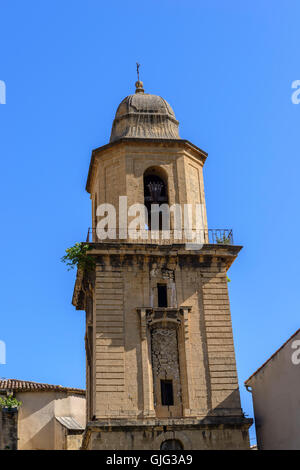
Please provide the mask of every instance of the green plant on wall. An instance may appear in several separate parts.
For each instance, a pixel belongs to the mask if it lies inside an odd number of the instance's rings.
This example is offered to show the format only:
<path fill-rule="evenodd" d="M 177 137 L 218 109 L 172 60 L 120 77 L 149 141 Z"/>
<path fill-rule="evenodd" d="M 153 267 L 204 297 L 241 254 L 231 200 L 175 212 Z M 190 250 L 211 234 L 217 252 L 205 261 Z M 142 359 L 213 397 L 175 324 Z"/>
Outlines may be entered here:
<path fill-rule="evenodd" d="M 66 264 L 69 270 L 74 269 L 74 267 L 87 271 L 92 271 L 95 267 L 95 262 L 93 258 L 89 255 L 87 253 L 90 248 L 90 245 L 82 243 L 75 243 L 75 245 L 71 247 L 66 249 L 66 254 L 61 259 L 62 262 Z"/>
<path fill-rule="evenodd" d="M 222 244 L 227 245 L 231 244 L 231 240 L 230 236 L 226 236 L 225 234 L 220 237 L 216 236 L 216 243 L 218 244 Z"/>
<path fill-rule="evenodd" d="M 19 408 L 22 404 L 22 402 L 17 400 L 16 398 L 11 396 L 6 396 L 8 397 L 0 398 L 0 405 L 2 408 L 13 409 Z"/>

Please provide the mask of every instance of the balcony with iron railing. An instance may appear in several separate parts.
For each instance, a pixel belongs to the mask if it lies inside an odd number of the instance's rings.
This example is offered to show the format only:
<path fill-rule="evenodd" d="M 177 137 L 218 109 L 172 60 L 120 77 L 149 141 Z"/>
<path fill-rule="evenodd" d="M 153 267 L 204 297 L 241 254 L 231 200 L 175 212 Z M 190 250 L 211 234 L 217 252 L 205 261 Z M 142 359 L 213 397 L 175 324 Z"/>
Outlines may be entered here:
<path fill-rule="evenodd" d="M 96 228 L 89 228 L 88 231 L 86 241 L 88 243 L 127 243 L 142 244 L 161 245 L 184 244 L 188 243 L 193 244 L 234 245 L 232 229 L 208 229 L 180 231 L 176 230 L 157 230 L 145 229 L 140 231 L 128 229 L 126 232 L 127 236 L 120 237 L 118 230 L 108 229 L 106 234 L 106 238 L 103 237 Z"/>

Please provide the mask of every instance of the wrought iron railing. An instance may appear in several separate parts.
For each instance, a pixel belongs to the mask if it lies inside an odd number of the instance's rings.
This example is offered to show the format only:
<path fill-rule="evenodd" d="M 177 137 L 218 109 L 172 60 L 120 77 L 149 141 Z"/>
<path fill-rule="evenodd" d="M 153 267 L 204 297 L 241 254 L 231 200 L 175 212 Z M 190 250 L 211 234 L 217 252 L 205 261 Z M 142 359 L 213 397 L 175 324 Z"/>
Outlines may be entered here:
<path fill-rule="evenodd" d="M 127 229 L 127 237 L 123 238 L 119 237 L 119 230 L 110 229 L 105 239 L 96 228 L 89 228 L 88 230 L 86 242 L 91 243 L 106 243 L 119 242 L 145 244 L 162 244 L 164 245 L 186 243 L 206 244 L 229 245 L 233 245 L 233 233 L 231 229 L 206 229 L 186 231 L 170 230 L 162 230 L 158 231 L 148 230 L 139 231 Z"/>

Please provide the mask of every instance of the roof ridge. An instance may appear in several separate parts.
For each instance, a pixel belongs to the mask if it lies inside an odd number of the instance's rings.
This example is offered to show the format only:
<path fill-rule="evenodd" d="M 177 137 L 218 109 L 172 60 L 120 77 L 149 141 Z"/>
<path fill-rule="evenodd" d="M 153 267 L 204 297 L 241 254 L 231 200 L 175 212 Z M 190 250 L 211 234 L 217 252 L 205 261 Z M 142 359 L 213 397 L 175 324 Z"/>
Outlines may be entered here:
<path fill-rule="evenodd" d="M 5 390 L 7 389 L 25 391 L 38 391 L 49 390 L 68 391 L 72 391 L 80 393 L 85 393 L 85 389 L 78 388 L 74 387 L 70 387 L 54 384 L 47 384 L 49 383 L 31 381 L 19 379 L 1 378 L 0 381 L 0 390 Z"/>
<path fill-rule="evenodd" d="M 291 335 L 278 349 L 266 360 L 263 363 L 254 373 L 252 373 L 248 379 L 244 381 L 244 384 L 247 385 L 251 378 L 255 375 L 262 369 L 278 354 L 280 350 L 284 348 L 290 340 L 300 332 L 300 327 L 296 332 Z"/>

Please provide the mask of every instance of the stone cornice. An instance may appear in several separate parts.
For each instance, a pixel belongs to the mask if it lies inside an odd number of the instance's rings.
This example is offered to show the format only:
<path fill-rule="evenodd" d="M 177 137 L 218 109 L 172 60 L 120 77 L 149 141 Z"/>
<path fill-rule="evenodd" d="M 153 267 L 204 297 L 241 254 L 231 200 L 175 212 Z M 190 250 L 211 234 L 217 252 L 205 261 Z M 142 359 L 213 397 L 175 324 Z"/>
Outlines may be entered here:
<path fill-rule="evenodd" d="M 184 418 L 166 419 L 162 418 L 158 419 L 139 420 L 121 419 L 111 419 L 107 420 L 101 419 L 88 422 L 85 430 L 83 436 L 81 449 L 86 449 L 92 432 L 126 431 L 130 433 L 134 431 L 158 431 L 166 433 L 169 431 L 199 430 L 230 429 L 241 429 L 247 431 L 253 423 L 253 419 L 240 416 L 230 416 L 226 417 L 222 416 L 209 417 L 207 416 L 202 419 Z"/>
<path fill-rule="evenodd" d="M 178 308 L 174 307 L 138 307 L 137 311 L 141 316 L 144 312 L 146 316 L 146 322 L 149 327 L 160 326 L 173 325 L 177 327 L 181 324 L 184 317 L 184 311 L 190 312 L 192 308 L 191 306 L 182 306 Z"/>
<path fill-rule="evenodd" d="M 185 244 L 162 245 L 140 244 L 113 242 L 105 242 L 103 243 L 90 243 L 91 247 L 89 251 L 89 255 L 95 257 L 96 263 L 99 262 L 99 264 L 108 263 L 123 265 L 127 263 L 131 263 L 134 258 L 143 265 L 152 261 L 158 262 L 160 259 L 163 264 L 167 261 L 175 266 L 176 264 L 188 266 L 195 268 L 209 268 L 212 262 L 221 262 L 225 264 L 227 271 L 236 258 L 243 246 L 231 245 L 203 245 L 202 250 L 185 250 Z M 77 310 L 84 310 L 84 295 L 85 290 L 84 285 L 87 281 L 87 276 L 80 271 L 78 271 L 75 283 L 72 301 Z"/>
<path fill-rule="evenodd" d="M 107 256 L 117 255 L 124 256 L 131 256 L 142 255 L 147 257 L 158 256 L 203 257 L 205 256 L 230 259 L 234 260 L 242 248 L 242 246 L 234 245 L 228 245 L 204 244 L 200 250 L 187 250 L 185 247 L 185 243 L 164 245 L 141 243 L 112 242 L 108 241 L 107 242 L 97 243 L 90 243 L 89 255 L 94 256 L 102 255 Z"/>
<path fill-rule="evenodd" d="M 244 426 L 246 430 L 253 422 L 253 418 L 246 418 L 241 415 L 237 416 L 227 416 L 222 415 L 218 416 L 206 416 L 201 419 L 193 418 L 175 418 L 171 419 L 163 418 L 153 418 L 137 420 L 132 420 L 129 418 L 119 419 L 100 419 L 96 421 L 91 421 L 87 423 L 87 428 L 94 429 L 99 432 L 102 427 L 104 430 L 111 427 L 115 430 L 119 429 L 124 430 L 127 426 L 131 430 L 136 429 L 140 430 L 144 428 L 146 429 L 152 427 L 155 429 L 160 429 L 165 426 L 168 431 L 168 427 L 181 429 L 196 428 L 205 429 L 214 428 L 219 426 L 223 428 L 227 426 L 229 427 L 236 426 Z"/>

